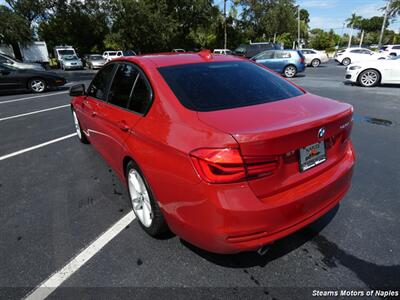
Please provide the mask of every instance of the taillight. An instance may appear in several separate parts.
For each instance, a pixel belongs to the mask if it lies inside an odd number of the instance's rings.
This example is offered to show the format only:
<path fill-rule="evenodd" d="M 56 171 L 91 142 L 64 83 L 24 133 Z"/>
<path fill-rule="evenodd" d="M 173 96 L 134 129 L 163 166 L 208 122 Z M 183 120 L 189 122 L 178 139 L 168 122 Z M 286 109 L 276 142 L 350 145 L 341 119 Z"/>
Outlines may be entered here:
<path fill-rule="evenodd" d="M 301 64 L 305 63 L 305 58 L 303 57 L 300 58 L 300 63 L 303 63 Z"/>
<path fill-rule="evenodd" d="M 233 148 L 224 148 L 220 149 L 210 148 L 205 148 L 201 149 L 197 149 L 190 153 L 191 158 L 197 171 L 204 180 L 210 183 L 221 183 L 236 182 L 271 175 L 273 170 L 278 167 L 278 160 L 271 157 L 249 157 L 243 158 L 240 153 L 239 149 Z"/>

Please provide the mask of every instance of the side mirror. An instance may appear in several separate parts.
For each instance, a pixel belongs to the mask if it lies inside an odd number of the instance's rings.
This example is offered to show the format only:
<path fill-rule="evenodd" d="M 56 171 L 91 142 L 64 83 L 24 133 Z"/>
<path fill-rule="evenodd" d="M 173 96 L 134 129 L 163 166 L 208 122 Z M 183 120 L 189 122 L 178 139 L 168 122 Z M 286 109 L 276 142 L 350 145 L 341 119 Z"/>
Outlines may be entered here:
<path fill-rule="evenodd" d="M 83 84 L 79 84 L 71 87 L 69 93 L 70 96 L 81 96 L 85 95 L 85 85 Z"/>

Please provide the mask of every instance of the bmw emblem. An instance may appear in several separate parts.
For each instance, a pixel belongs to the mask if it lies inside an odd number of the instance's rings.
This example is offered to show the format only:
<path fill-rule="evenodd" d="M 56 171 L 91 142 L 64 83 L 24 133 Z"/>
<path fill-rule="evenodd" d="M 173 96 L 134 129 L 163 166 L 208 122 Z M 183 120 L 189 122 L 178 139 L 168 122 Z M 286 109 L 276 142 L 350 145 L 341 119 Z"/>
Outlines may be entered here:
<path fill-rule="evenodd" d="M 319 139 L 323 138 L 326 132 L 326 129 L 323 127 L 319 129 L 318 134 L 318 138 L 321 138 Z"/>

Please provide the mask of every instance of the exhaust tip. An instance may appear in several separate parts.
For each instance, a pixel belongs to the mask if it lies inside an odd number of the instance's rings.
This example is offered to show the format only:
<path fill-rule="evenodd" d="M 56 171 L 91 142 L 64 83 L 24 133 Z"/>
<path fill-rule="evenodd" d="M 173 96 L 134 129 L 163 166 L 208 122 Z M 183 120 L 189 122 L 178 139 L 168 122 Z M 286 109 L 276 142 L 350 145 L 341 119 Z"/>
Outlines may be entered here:
<path fill-rule="evenodd" d="M 271 247 L 271 245 L 266 245 L 264 246 L 263 246 L 257 250 L 257 253 L 261 256 L 265 255 L 269 250 Z"/>

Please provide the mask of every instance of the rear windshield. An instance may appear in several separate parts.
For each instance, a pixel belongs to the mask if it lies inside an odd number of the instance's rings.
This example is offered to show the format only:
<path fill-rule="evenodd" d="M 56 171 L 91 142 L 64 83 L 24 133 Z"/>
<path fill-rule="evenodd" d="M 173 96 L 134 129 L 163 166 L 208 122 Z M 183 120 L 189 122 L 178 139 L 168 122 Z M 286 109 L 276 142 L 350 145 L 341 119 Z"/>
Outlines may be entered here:
<path fill-rule="evenodd" d="M 159 68 L 160 72 L 176 96 L 183 105 L 191 110 L 200 111 L 210 111 L 254 105 L 276 101 L 302 95 L 302 91 L 282 78 L 253 63 L 252 62 L 219 62 L 179 65 Z"/>

